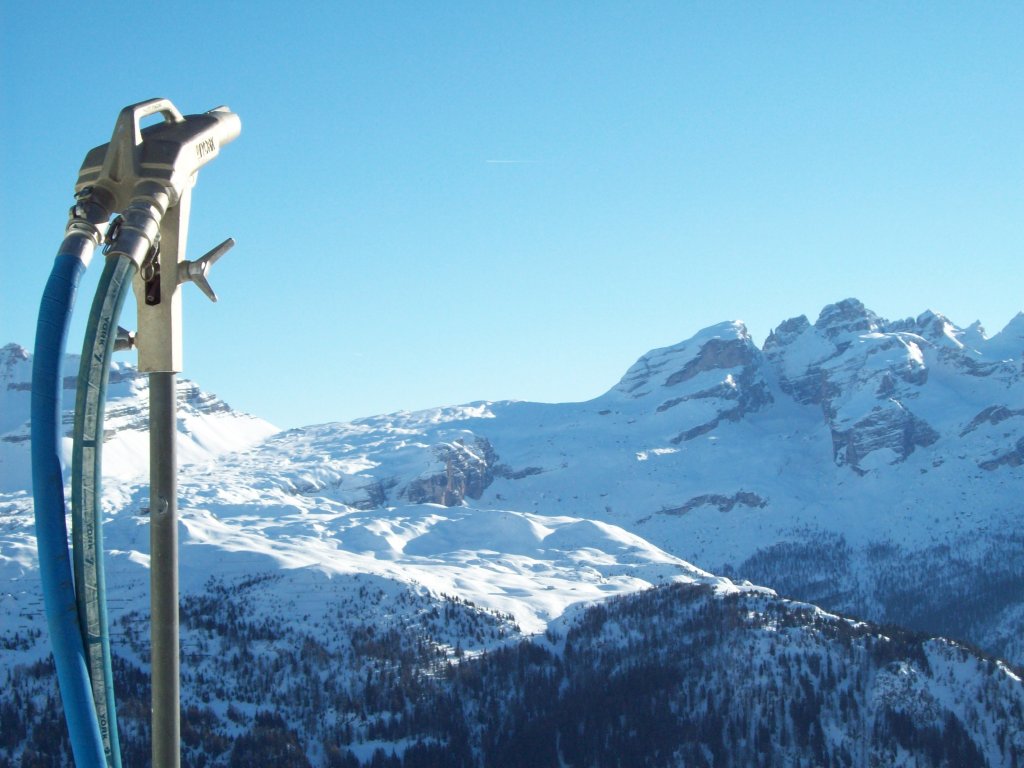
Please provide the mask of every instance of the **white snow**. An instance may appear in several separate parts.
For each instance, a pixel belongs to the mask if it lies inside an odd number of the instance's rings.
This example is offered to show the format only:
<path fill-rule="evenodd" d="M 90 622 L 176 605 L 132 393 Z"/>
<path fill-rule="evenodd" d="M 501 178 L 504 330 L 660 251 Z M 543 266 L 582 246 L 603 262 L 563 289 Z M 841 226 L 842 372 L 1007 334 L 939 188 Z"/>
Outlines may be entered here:
<path fill-rule="evenodd" d="M 979 329 L 942 328 L 969 355 L 978 341 L 985 359 L 1011 354 L 1016 363 L 974 375 L 957 368 L 958 347 L 903 330 L 851 334 L 844 352 L 810 326 L 791 342 L 763 383 L 772 400 L 737 419 L 727 418 L 747 384 L 740 368 L 710 368 L 668 388 L 660 386 L 698 354 L 707 341 L 748 339 L 741 323 L 721 323 L 681 343 L 645 354 L 610 392 L 587 403 L 485 402 L 393 414 L 278 433 L 259 419 L 229 411 L 184 411 L 179 442 L 181 457 L 180 499 L 183 589 L 200 589 L 209 575 L 285 570 L 335 574 L 368 573 L 468 599 L 481 606 L 513 614 L 525 631 L 537 632 L 574 606 L 671 580 L 710 580 L 722 589 L 737 588 L 708 574 L 780 542 L 813 542 L 839 536 L 856 554 L 879 542 L 913 552 L 941 543 L 959 554 L 981 557 L 1002 530 L 1017 529 L 1024 468 L 1009 465 L 989 473 L 978 466 L 1024 437 L 1024 417 L 967 426 L 988 405 L 1024 411 L 1019 362 L 1024 343 L 1024 314 L 987 342 Z M 148 546 L 145 433 L 113 418 L 120 431 L 105 446 L 105 524 L 110 590 L 144 595 Z M 35 564 L 30 500 L 26 494 L 27 444 L 0 441 L 0 594 L 34 593 Z M 862 456 L 857 472 L 835 462 L 833 429 L 847 429 L 877 410 L 912 414 L 940 432 L 939 440 L 902 458 L 887 446 Z M 501 467 L 479 497 L 452 507 L 410 502 L 406 490 L 411 482 L 446 472 L 435 448 L 458 443 L 480 457 L 479 438 L 488 440 Z M 777 377 L 795 377 L 813 369 L 831 378 L 837 389 L 828 414 L 820 403 L 800 404 L 782 390 Z M 138 409 L 146 396 L 144 382 L 128 377 L 111 388 L 123 402 Z M 22 435 L 25 419 L 0 411 L 9 436 Z M 1006 636 L 1019 635 L 1021 610 L 997 630 Z M 718 419 L 717 425 L 693 440 L 680 438 L 685 431 Z M 18 616 L 9 597 L 0 603 L 0 622 Z M 14 360 L 9 379 L 24 375 L 24 361 Z M 863 578 L 866 560 L 854 559 L 854 579 Z M 639 377 L 647 383 L 630 394 L 627 384 Z M 4 404 L 25 395 L 15 387 Z M 134 596 L 115 610 L 129 610 Z"/>

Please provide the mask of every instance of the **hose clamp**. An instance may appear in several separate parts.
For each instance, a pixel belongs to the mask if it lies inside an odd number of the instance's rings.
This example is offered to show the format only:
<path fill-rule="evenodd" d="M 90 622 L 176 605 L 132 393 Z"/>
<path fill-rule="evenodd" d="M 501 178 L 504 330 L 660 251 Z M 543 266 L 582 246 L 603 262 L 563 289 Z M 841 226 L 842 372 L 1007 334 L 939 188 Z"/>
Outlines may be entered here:
<path fill-rule="evenodd" d="M 110 212 L 108 194 L 104 191 L 88 185 L 76 192 L 74 205 L 69 209 L 69 219 L 66 228 L 66 235 L 80 235 L 85 237 L 96 245 L 103 243 L 104 239 L 101 227 L 109 218 Z"/>

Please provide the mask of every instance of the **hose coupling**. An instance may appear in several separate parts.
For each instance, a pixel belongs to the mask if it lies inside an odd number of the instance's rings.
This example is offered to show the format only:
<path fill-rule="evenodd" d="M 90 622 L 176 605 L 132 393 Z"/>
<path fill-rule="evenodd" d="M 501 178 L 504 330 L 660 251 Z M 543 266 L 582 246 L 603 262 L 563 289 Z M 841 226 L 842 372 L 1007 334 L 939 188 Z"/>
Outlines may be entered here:
<path fill-rule="evenodd" d="M 113 201 L 109 192 L 105 189 L 93 187 L 85 187 L 77 192 L 75 196 L 75 204 L 70 208 L 68 221 L 65 232 L 65 236 L 81 235 L 97 246 L 103 243 L 105 226 L 110 217 Z"/>
<path fill-rule="evenodd" d="M 161 222 L 166 211 L 169 197 L 165 190 L 137 190 L 137 195 L 119 217 L 111 232 L 104 252 L 110 258 L 121 256 L 128 256 L 140 270 L 150 254 L 157 250 Z"/>

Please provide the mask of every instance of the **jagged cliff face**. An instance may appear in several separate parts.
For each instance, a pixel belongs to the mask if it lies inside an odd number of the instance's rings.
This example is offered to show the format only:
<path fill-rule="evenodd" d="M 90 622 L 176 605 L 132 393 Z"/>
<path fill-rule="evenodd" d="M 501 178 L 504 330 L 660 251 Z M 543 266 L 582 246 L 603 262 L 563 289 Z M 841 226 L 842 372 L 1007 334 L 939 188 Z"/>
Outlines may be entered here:
<path fill-rule="evenodd" d="M 678 408 L 677 413 L 689 411 L 696 423 L 689 425 L 670 440 L 674 444 L 686 442 L 711 432 L 724 422 L 736 422 L 770 404 L 773 398 L 764 377 L 762 357 L 742 323 L 726 323 L 705 330 L 695 338 L 676 346 L 653 351 L 642 357 L 627 372 L 612 392 L 654 406 L 654 411 L 659 414 Z"/>
<path fill-rule="evenodd" d="M 712 433 L 722 424 L 740 422 L 768 409 L 780 398 L 818 409 L 828 427 L 834 463 L 860 474 L 877 465 L 902 463 L 916 450 L 932 446 L 943 436 L 965 438 L 979 428 L 1019 416 L 1001 400 L 1019 398 L 1024 320 L 1015 320 L 997 339 L 986 339 L 978 325 L 962 330 L 942 316 L 929 311 L 916 318 L 894 322 L 881 319 L 854 298 L 825 307 L 813 325 L 803 316 L 787 320 L 771 333 L 761 350 L 756 347 L 742 323 L 725 323 L 706 329 L 688 341 L 641 356 L 604 400 L 613 401 L 617 395 L 643 404 L 633 412 L 663 414 L 683 427 L 669 442 L 678 445 Z M 991 468 L 1020 460 L 1015 441 L 1002 446 L 1003 452 L 978 462 Z M 970 446 L 972 453 L 999 449 Z"/>
<path fill-rule="evenodd" d="M 5 435 L 24 426 L 24 420 L 29 412 L 29 397 L 31 386 L 31 358 L 26 350 L 15 344 L 8 344 L 0 349 L 0 433 Z"/>
<path fill-rule="evenodd" d="M 1020 360 L 1002 360 L 1003 344 L 996 344 L 995 354 L 986 354 L 988 345 L 977 326 L 963 332 L 942 316 L 929 311 L 914 319 L 890 324 L 882 320 L 854 299 L 827 306 L 813 326 L 802 316 L 785 322 L 765 341 L 764 356 L 777 374 L 780 389 L 799 403 L 819 406 L 830 427 L 835 463 L 863 472 L 876 462 L 899 463 L 916 450 L 935 444 L 945 432 L 954 433 L 959 425 L 964 438 L 990 409 L 1006 409 L 1002 404 L 991 404 L 971 415 L 956 395 L 969 388 L 986 398 L 1000 398 L 999 389 L 1010 390 L 1020 383 Z M 947 401 L 937 408 L 936 398 Z M 955 423 L 947 416 L 955 413 Z"/>

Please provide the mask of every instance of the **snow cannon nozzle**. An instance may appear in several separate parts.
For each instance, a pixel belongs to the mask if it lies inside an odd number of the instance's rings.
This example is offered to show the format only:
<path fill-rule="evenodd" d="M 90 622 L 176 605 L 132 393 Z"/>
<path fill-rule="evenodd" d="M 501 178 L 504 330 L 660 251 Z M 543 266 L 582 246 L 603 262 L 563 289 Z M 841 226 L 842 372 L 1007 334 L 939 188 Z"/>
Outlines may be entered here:
<path fill-rule="evenodd" d="M 90 151 L 82 164 L 76 186 L 76 192 L 90 187 L 106 189 L 113 197 L 113 210 L 124 210 L 138 195 L 136 191 L 141 185 L 163 187 L 168 197 L 168 207 L 173 207 L 191 184 L 198 170 L 218 155 L 221 147 L 239 136 L 241 129 L 240 117 L 222 105 L 205 113 L 183 116 L 168 99 L 152 99 L 123 108 L 119 115 L 110 141 Z M 162 121 L 142 128 L 142 120 L 155 115 L 162 116 Z"/>

